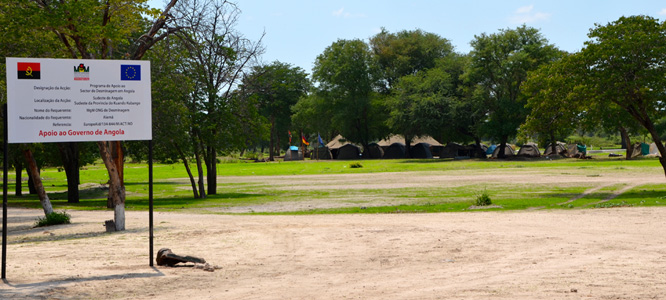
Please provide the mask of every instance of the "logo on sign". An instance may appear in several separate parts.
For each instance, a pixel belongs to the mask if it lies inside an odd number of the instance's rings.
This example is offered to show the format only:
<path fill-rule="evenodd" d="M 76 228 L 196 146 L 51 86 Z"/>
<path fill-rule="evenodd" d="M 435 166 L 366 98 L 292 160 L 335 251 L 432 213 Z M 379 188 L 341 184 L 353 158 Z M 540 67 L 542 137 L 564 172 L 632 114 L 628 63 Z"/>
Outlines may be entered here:
<path fill-rule="evenodd" d="M 139 65 L 121 65 L 121 80 L 126 81 L 130 80 L 131 81 L 140 81 L 141 79 L 141 66 Z"/>
<path fill-rule="evenodd" d="M 75 66 L 74 69 L 74 80 L 82 80 L 86 81 L 90 79 L 89 76 L 89 66 L 87 67 L 82 63 L 78 65 L 80 66 Z"/>

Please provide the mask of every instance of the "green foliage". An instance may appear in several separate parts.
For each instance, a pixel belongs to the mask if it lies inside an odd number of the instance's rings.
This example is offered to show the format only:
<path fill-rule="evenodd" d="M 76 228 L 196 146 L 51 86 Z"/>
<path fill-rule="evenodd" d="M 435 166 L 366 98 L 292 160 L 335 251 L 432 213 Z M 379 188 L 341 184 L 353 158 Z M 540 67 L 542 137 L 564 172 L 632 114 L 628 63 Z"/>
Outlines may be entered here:
<path fill-rule="evenodd" d="M 55 211 L 51 213 L 42 218 L 42 217 L 38 218 L 38 219 L 35 224 L 35 227 L 40 227 L 57 225 L 64 224 L 70 224 L 70 215 L 64 211 L 62 212 L 55 212 Z"/>
<path fill-rule="evenodd" d="M 477 206 L 488 206 L 492 204 L 492 202 L 487 190 L 484 190 L 484 191 L 476 195 L 475 204 Z"/>
<path fill-rule="evenodd" d="M 359 162 L 354 162 L 356 163 L 352 163 L 348 166 L 351 168 L 361 168 L 364 166 Z"/>

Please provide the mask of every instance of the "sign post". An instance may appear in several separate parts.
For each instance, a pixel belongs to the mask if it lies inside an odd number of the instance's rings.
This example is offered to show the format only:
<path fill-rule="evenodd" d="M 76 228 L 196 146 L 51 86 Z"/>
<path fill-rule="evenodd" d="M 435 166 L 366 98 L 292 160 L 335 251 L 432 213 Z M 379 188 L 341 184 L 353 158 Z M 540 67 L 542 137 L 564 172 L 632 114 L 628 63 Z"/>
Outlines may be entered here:
<path fill-rule="evenodd" d="M 152 140 L 152 111 L 150 69 L 150 61 L 17 58 L 16 58 L 7 57 L 6 62 L 7 93 L 6 134 L 5 141 L 9 143 L 87 142 L 92 141 Z M 6 204 L 3 204 L 3 233 L 2 278 L 5 278 L 6 236 Z M 7 193 L 6 186 L 7 158 L 5 153 L 5 179 L 4 200 Z M 152 257 L 152 230 L 151 231 L 150 245 Z M 150 227 L 152 229 L 152 217 Z"/>

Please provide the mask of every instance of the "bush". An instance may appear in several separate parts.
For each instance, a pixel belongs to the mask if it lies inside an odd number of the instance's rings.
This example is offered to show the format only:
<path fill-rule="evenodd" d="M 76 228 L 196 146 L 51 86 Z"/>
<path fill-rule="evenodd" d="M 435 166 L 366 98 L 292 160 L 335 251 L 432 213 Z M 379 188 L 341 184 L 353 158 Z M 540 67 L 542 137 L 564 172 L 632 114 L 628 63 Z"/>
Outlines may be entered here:
<path fill-rule="evenodd" d="M 361 163 L 359 162 L 354 162 L 356 163 L 351 163 L 350 166 L 350 168 L 361 168 L 363 167 Z"/>
<path fill-rule="evenodd" d="M 40 217 L 35 224 L 35 227 L 39 227 L 56 225 L 63 224 L 70 224 L 70 215 L 64 211 L 60 213 L 58 212 L 54 212 L 47 215 L 43 218 Z"/>
<path fill-rule="evenodd" d="M 478 206 L 487 206 L 492 204 L 492 202 L 487 192 L 487 191 L 484 190 L 481 194 L 477 195 L 475 205 Z"/>

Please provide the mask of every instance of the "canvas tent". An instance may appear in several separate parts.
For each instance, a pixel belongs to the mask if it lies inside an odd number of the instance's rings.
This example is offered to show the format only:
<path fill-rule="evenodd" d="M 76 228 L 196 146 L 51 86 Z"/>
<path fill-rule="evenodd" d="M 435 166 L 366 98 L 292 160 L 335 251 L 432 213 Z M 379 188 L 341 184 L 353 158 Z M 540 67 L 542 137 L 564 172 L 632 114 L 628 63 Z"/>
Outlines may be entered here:
<path fill-rule="evenodd" d="M 338 134 L 337 136 L 333 138 L 330 142 L 326 144 L 326 146 L 331 152 L 332 153 L 332 157 L 336 158 L 338 156 L 338 152 L 341 147 L 345 145 L 350 144 L 344 137 Z"/>
<path fill-rule="evenodd" d="M 556 149 L 557 153 L 553 153 L 551 144 L 548 144 L 546 147 L 543 155 L 549 155 L 558 154 L 566 156 L 567 154 L 567 148 L 566 144 L 561 142 L 557 142 L 556 147 Z"/>
<path fill-rule="evenodd" d="M 632 146 L 632 154 L 631 156 L 632 158 L 640 156 L 648 155 L 650 152 L 650 145 L 643 143 L 638 142 L 633 145 Z M 656 144 L 655 147 L 656 149 Z"/>
<path fill-rule="evenodd" d="M 649 149 L 649 155 L 654 155 L 660 157 L 661 157 L 661 154 L 660 154 L 655 142 L 654 144 L 654 142 L 650 144 Z"/>
<path fill-rule="evenodd" d="M 513 156 L 515 155 L 515 151 L 513 146 L 509 144 L 506 144 L 506 146 L 504 150 L 504 153 L 506 157 Z M 493 151 L 492 158 L 498 158 L 500 151 L 501 147 L 500 146 L 496 146 L 498 147 Z"/>
<path fill-rule="evenodd" d="M 406 147 L 403 143 L 395 143 L 391 144 L 388 148 L 385 149 L 383 158 L 386 159 L 396 159 L 405 158 L 406 156 Z"/>
<path fill-rule="evenodd" d="M 464 154 L 467 150 L 466 146 L 456 143 L 448 143 L 447 145 L 443 147 L 440 153 L 439 157 L 442 158 L 453 158 L 461 156 L 469 156 Z"/>
<path fill-rule="evenodd" d="M 379 159 L 383 157 L 384 153 L 384 151 L 381 146 L 380 146 L 376 143 L 372 143 L 370 144 L 369 144 L 367 149 L 364 149 L 362 157 L 368 159 Z"/>
<path fill-rule="evenodd" d="M 332 159 L 333 157 L 331 152 L 329 148 L 325 146 L 323 146 L 313 150 L 311 153 L 311 159 L 320 159 L 324 160 L 327 159 Z"/>
<path fill-rule="evenodd" d="M 359 159 L 360 157 L 361 151 L 359 147 L 355 145 L 351 144 L 346 144 L 338 149 L 338 151 L 336 159 L 344 160 L 351 159 Z"/>
<path fill-rule="evenodd" d="M 432 154 L 430 150 L 430 145 L 427 143 L 419 143 L 410 147 L 410 157 L 413 158 L 433 158 Z"/>
<path fill-rule="evenodd" d="M 517 156 L 530 157 L 540 157 L 541 155 L 540 151 L 537 145 L 538 144 L 533 143 L 529 142 L 531 143 L 527 143 L 522 146 L 521 147 L 517 154 Z"/>
<path fill-rule="evenodd" d="M 290 146 L 290 147 L 287 151 L 284 157 L 284 161 L 303 160 L 303 154 L 300 150 L 299 152 L 299 148 L 295 146 Z"/>

